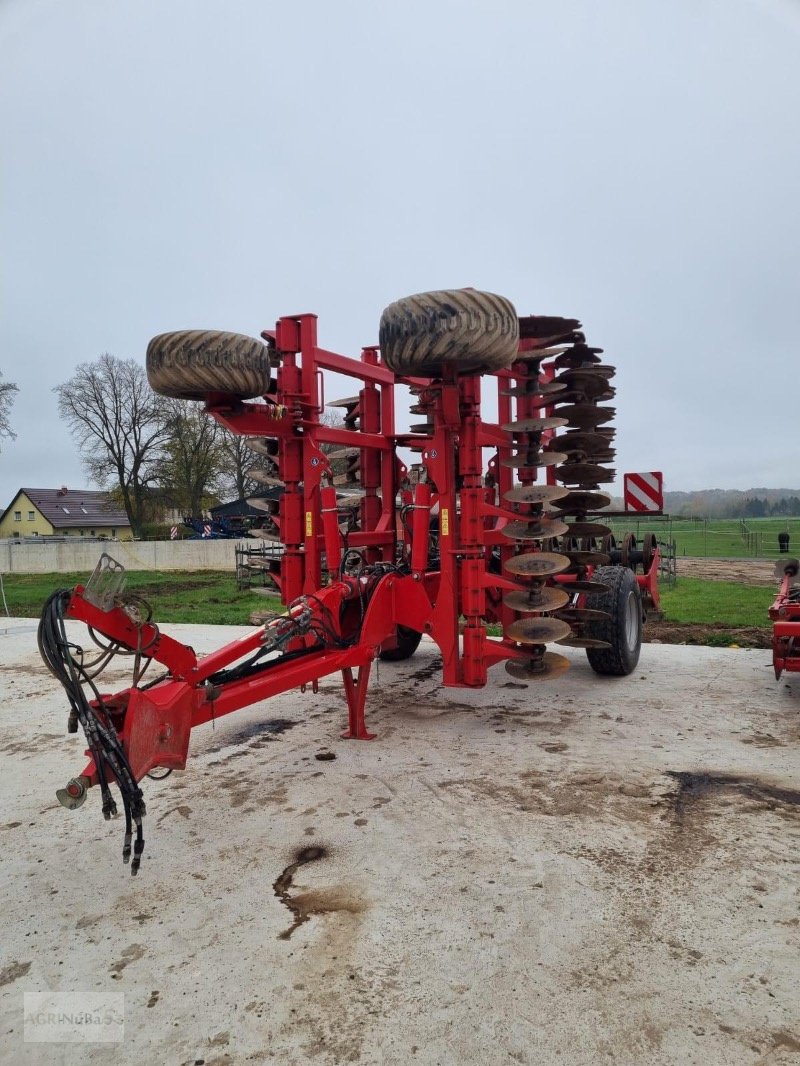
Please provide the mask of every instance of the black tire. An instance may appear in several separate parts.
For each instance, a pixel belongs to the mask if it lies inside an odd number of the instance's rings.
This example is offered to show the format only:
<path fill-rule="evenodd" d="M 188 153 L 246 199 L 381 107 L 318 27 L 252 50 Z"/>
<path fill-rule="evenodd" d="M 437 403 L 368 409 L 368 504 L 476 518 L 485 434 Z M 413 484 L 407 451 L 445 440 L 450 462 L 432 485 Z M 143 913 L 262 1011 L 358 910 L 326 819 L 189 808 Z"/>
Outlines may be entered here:
<path fill-rule="evenodd" d="M 518 353 L 519 322 L 514 306 L 502 296 L 470 289 L 461 289 L 416 294 L 394 302 L 383 311 L 380 322 L 379 343 L 384 363 L 395 373 L 407 375 L 439 376 L 446 365 L 461 371 L 492 371 L 509 367 Z"/>
<path fill-rule="evenodd" d="M 263 395 L 268 391 L 270 377 L 269 349 L 262 341 L 235 333 L 206 330 L 195 330 L 161 334 L 153 338 L 147 347 L 146 362 L 148 379 L 153 390 L 161 395 L 183 399 L 198 400 L 213 392 L 223 393 L 242 400 Z"/>
<path fill-rule="evenodd" d="M 595 571 L 593 577 L 608 586 L 606 592 L 586 595 L 586 607 L 607 612 L 611 617 L 607 620 L 587 625 L 587 635 L 608 642 L 612 647 L 601 649 L 587 649 L 587 658 L 592 669 L 600 675 L 625 676 L 633 672 L 639 660 L 642 640 L 642 623 L 643 619 L 641 593 L 633 571 L 624 566 L 600 566 Z"/>
<path fill-rule="evenodd" d="M 397 625 L 397 647 L 378 652 L 380 660 L 387 661 L 401 661 L 410 658 L 418 648 L 422 634 L 405 626 Z"/>

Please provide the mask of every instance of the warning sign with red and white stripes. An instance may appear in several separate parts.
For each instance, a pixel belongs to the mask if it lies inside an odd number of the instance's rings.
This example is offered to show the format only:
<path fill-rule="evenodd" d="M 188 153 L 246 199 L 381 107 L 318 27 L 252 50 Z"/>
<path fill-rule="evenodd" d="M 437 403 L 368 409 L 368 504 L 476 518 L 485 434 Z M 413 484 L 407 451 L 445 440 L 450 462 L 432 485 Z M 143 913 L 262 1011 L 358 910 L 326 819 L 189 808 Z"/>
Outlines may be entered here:
<path fill-rule="evenodd" d="M 625 473 L 624 478 L 624 507 L 626 511 L 645 512 L 654 512 L 663 511 L 663 472 L 647 472 L 645 473 Z"/>

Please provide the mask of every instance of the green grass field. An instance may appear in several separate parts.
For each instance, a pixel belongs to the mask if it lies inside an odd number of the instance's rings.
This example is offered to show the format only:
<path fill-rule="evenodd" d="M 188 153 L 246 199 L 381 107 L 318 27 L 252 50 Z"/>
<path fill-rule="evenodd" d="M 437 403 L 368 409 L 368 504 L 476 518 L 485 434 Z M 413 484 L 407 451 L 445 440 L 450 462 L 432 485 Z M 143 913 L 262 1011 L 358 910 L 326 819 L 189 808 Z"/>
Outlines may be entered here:
<path fill-rule="evenodd" d="M 771 624 L 766 613 L 775 596 L 769 588 L 745 586 L 735 583 L 680 577 L 673 588 L 661 587 L 661 605 L 666 621 L 709 624 L 720 623 L 733 626 L 752 626 L 768 628 Z"/>
<path fill-rule="evenodd" d="M 127 572 L 126 589 L 144 597 L 152 606 L 154 619 L 158 622 L 182 622 L 216 624 L 248 624 L 249 616 L 254 609 L 282 609 L 278 598 L 266 597 L 250 590 L 238 591 L 233 573 L 204 571 L 186 572 Z M 6 601 L 11 616 L 37 618 L 46 599 L 55 588 L 71 588 L 86 581 L 87 574 L 72 574 L 2 575 Z"/>
<path fill-rule="evenodd" d="M 608 523 L 619 541 L 626 532 L 633 532 L 639 542 L 646 533 L 653 532 L 660 539 L 675 539 L 677 556 L 729 558 L 745 557 L 772 558 L 778 555 L 778 534 L 783 531 L 790 533 L 790 554 L 800 554 L 800 518 L 779 518 L 745 519 L 747 533 L 743 531 L 741 521 L 732 519 L 707 520 L 675 519 L 670 522 L 662 519 L 610 519 Z"/>
<path fill-rule="evenodd" d="M 230 572 L 128 572 L 126 589 L 143 596 L 153 607 L 153 617 L 158 623 L 185 622 L 216 624 L 247 624 L 253 609 L 281 609 L 278 598 L 266 597 L 250 590 L 239 591 Z M 773 599 L 768 589 L 743 586 L 739 584 L 680 577 L 674 588 L 662 587 L 662 606 L 667 622 L 719 624 L 768 627 L 767 609 Z M 9 574 L 2 577 L 10 615 L 18 617 L 38 617 L 45 599 L 56 588 L 70 588 L 85 581 L 85 575 L 69 574 L 19 575 Z"/>

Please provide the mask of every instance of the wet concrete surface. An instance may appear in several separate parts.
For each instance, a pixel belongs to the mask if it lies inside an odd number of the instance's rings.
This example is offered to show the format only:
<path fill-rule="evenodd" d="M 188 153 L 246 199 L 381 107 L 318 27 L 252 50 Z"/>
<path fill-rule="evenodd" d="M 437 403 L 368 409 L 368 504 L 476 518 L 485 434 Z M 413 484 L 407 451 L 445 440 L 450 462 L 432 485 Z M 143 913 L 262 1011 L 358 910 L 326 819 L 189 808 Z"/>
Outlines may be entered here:
<path fill-rule="evenodd" d="M 495 667 L 485 690 L 443 689 L 432 643 L 405 663 L 382 664 L 370 687 L 366 711 L 375 742 L 344 741 L 345 708 L 340 678 L 323 679 L 319 692 L 290 693 L 196 730 L 187 770 L 143 785 L 148 808 L 144 860 L 135 880 L 121 863 L 122 824 L 102 821 L 98 795 L 72 813 L 58 806 L 54 792 L 83 767 L 83 737 L 66 734 L 66 698 L 39 661 L 29 620 L 19 620 L 0 636 L 3 939 L 0 966 L 0 1062 L 247 1063 L 616 1063 L 789 1064 L 800 1057 L 800 759 L 800 677 L 774 681 L 768 651 L 648 645 L 629 679 L 598 678 L 580 651 L 567 651 L 573 667 L 555 681 L 525 685 Z M 125 1044 L 32 1044 L 23 1042 L 24 991 L 124 992 Z M 245 630 L 172 625 L 164 629 L 205 652 Z"/>

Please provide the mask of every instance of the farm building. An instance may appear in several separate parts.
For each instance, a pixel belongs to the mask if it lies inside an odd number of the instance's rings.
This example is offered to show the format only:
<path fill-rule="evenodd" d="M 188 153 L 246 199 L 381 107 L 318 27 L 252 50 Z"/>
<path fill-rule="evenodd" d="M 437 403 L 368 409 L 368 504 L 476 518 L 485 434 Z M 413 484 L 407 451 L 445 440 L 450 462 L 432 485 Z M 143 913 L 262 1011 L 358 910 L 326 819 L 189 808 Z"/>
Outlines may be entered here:
<path fill-rule="evenodd" d="M 49 536 L 100 537 L 121 540 L 133 540 L 128 517 L 108 493 L 95 490 L 62 488 L 56 489 L 20 488 L 9 505 L 0 517 L 0 538 Z"/>

